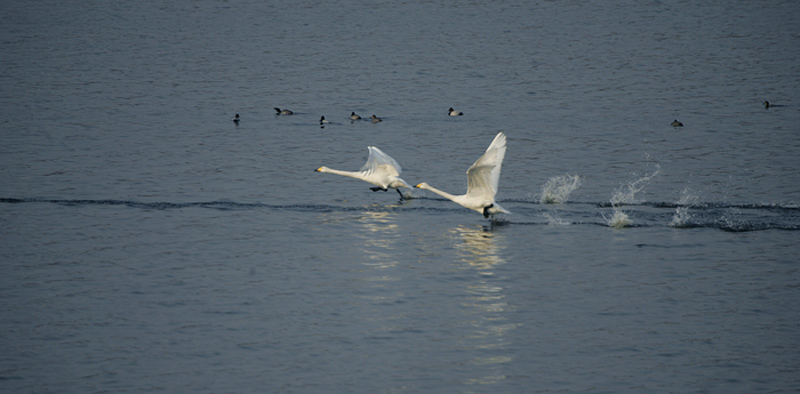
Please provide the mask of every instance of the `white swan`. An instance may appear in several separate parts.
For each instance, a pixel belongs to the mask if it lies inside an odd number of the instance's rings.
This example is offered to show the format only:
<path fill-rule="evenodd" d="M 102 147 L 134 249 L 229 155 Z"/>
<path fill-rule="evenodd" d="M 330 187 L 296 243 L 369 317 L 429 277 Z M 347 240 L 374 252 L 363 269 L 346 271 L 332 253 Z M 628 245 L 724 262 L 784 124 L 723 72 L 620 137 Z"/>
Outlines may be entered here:
<path fill-rule="evenodd" d="M 506 150 L 506 137 L 501 131 L 496 136 L 485 152 L 467 171 L 468 188 L 465 195 L 453 195 L 435 188 L 424 182 L 415 186 L 419 189 L 428 190 L 470 209 L 480 212 L 487 218 L 498 213 L 511 213 L 495 202 L 495 197 L 498 187 L 502 164 Z"/>
<path fill-rule="evenodd" d="M 351 177 L 365 181 L 376 186 L 370 188 L 373 192 L 379 190 L 386 191 L 390 188 L 395 188 L 402 198 L 409 198 L 398 189 L 402 187 L 412 189 L 399 175 L 402 171 L 401 167 L 393 158 L 374 146 L 369 146 L 369 155 L 367 161 L 359 171 L 345 171 L 332 169 L 324 166 L 317 169 L 316 172 L 327 173 Z"/>

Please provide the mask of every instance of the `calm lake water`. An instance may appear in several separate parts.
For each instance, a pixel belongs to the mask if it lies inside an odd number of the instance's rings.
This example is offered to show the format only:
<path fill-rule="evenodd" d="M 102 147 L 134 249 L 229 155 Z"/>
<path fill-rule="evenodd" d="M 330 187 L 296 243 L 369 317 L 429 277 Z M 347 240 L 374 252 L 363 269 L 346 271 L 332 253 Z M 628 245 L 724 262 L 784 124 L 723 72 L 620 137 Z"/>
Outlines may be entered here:
<path fill-rule="evenodd" d="M 789 393 L 800 388 L 800 2 L 652 1 L 349 2 L 300 1 L 279 3 L 248 1 L 104 2 L 10 2 L 0 14 L 0 265 L 0 391 L 12 393 L 553 393 Z M 378 146 L 404 166 L 402 177 L 413 185 L 423 181 L 458 195 L 466 189 L 465 172 L 501 130 L 509 139 L 497 200 L 513 214 L 494 222 L 431 193 L 415 190 L 412 199 L 400 200 L 396 192 L 371 192 L 366 182 L 312 171 L 321 166 L 356 171 L 366 162 L 368 145 Z M 350 113 L 384 118 L 382 123 L 349 120 Z M 291 109 L 295 115 L 277 115 L 273 107 Z M 451 106 L 465 115 L 446 116 Z"/>

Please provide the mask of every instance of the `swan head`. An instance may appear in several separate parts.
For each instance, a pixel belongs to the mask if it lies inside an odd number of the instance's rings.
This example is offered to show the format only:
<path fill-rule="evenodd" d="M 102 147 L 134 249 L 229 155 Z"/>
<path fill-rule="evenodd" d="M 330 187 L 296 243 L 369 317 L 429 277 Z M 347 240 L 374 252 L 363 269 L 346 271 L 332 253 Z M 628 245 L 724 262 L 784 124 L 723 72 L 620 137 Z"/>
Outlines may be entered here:
<path fill-rule="evenodd" d="M 322 166 L 315 170 L 315 172 L 319 172 L 323 173 L 328 172 L 329 168 L 324 166 Z"/>
<path fill-rule="evenodd" d="M 427 183 L 423 182 L 416 185 L 415 188 L 426 189 L 430 187 Z"/>

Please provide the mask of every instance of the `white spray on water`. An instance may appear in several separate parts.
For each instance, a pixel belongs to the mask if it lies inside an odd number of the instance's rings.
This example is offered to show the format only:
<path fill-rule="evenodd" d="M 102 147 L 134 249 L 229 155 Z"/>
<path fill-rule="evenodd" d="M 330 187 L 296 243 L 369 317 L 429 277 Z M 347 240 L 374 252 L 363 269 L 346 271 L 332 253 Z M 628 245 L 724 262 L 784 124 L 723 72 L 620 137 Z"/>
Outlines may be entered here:
<path fill-rule="evenodd" d="M 643 177 L 622 187 L 615 192 L 610 201 L 612 205 L 613 215 L 608 219 L 604 214 L 603 217 L 610 227 L 621 228 L 631 226 L 633 222 L 626 213 L 621 210 L 621 206 L 628 204 L 632 204 L 636 203 L 635 194 L 643 190 L 647 182 L 648 182 L 660 172 L 660 167 L 657 163 L 655 171 L 649 175 Z"/>
<path fill-rule="evenodd" d="M 581 186 L 582 180 L 580 176 L 567 174 L 550 178 L 542 188 L 540 203 L 545 204 L 556 204 L 566 202 L 570 194 Z"/>
<path fill-rule="evenodd" d="M 558 217 L 545 212 L 546 213 L 542 213 L 543 217 L 547 219 L 549 225 L 570 225 L 571 223 Z"/>
<path fill-rule="evenodd" d="M 672 227 L 679 228 L 688 226 L 691 216 L 688 211 L 690 205 L 696 204 L 698 200 L 697 196 L 690 193 L 689 189 L 687 188 L 683 190 L 680 198 L 677 203 L 676 211 L 672 219 L 670 226 Z"/>
<path fill-rule="evenodd" d="M 540 199 L 540 204 L 558 204 L 565 203 L 568 199 L 571 193 L 581 186 L 582 180 L 580 176 L 566 174 L 566 175 L 551 177 L 542 188 Z M 568 222 L 547 213 L 542 213 L 550 225 L 568 225 Z"/>

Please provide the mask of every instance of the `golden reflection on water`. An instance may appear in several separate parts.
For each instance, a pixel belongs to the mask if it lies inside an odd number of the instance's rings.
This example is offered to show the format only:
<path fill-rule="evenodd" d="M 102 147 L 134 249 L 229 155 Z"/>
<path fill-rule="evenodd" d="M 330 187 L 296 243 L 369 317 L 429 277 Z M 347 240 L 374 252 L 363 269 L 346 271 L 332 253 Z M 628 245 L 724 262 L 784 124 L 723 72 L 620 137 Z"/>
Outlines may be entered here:
<path fill-rule="evenodd" d="M 507 351 L 511 344 L 506 336 L 509 332 L 517 328 L 519 324 L 510 322 L 506 314 L 514 309 L 506 302 L 503 285 L 497 283 L 496 268 L 507 263 L 502 257 L 503 245 L 502 236 L 481 226 L 460 225 L 451 230 L 456 242 L 455 246 L 459 260 L 468 267 L 477 271 L 476 280 L 469 283 L 466 289 L 469 294 L 468 298 L 462 305 L 468 308 L 467 323 L 473 327 L 472 335 L 465 337 L 463 345 L 466 350 L 479 350 L 481 355 L 473 358 L 470 363 L 486 367 L 485 375 L 468 379 L 468 384 L 494 384 L 505 379 L 503 372 L 503 366 L 514 361 L 514 357 Z"/>
<path fill-rule="evenodd" d="M 395 245 L 396 241 L 399 236 L 399 230 L 398 226 L 395 222 L 395 214 L 387 212 L 377 212 L 365 211 L 358 221 L 366 231 L 357 233 L 362 242 L 359 246 L 369 262 L 367 265 L 373 266 L 379 268 L 388 268 L 396 266 L 399 262 L 399 258 L 397 249 Z"/>
<path fill-rule="evenodd" d="M 455 263 L 458 271 L 466 274 L 466 281 L 454 280 L 444 292 L 461 295 L 453 306 L 441 306 L 457 312 L 457 316 L 452 316 L 460 327 L 454 328 L 459 334 L 456 347 L 467 355 L 464 361 L 481 372 L 466 379 L 465 384 L 491 385 L 504 381 L 509 373 L 507 365 L 516 362 L 509 333 L 519 327 L 508 314 L 515 309 L 509 305 L 505 294 L 507 283 L 497 272 L 498 268 L 507 263 L 504 257 L 504 238 L 501 232 L 496 232 L 479 225 L 459 225 L 444 232 L 443 237 L 430 237 L 453 245 L 454 254 L 447 256 L 438 256 L 433 263 L 438 264 Z M 402 262 L 405 254 L 400 245 L 405 234 L 397 222 L 396 213 L 366 209 L 356 220 L 361 229 L 355 232 L 357 239 L 354 245 L 363 255 L 362 264 L 368 267 L 369 272 L 365 280 L 381 290 L 365 297 L 375 302 L 389 303 L 406 299 L 407 294 L 391 290 L 390 282 L 400 280 L 397 272 L 403 268 Z M 385 333 L 406 330 L 414 325 L 414 314 L 407 311 L 399 314 L 381 314 L 376 317 L 366 317 L 367 321 L 378 318 L 380 323 L 373 335 L 392 335 Z M 447 298 L 440 298 L 441 303 Z"/>
<path fill-rule="evenodd" d="M 472 226 L 460 225 L 450 231 L 458 236 L 461 240 L 456 246 L 462 261 L 478 269 L 486 271 L 499 264 L 503 264 L 506 262 L 499 255 L 494 232 L 488 231 L 482 226 Z"/>

